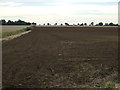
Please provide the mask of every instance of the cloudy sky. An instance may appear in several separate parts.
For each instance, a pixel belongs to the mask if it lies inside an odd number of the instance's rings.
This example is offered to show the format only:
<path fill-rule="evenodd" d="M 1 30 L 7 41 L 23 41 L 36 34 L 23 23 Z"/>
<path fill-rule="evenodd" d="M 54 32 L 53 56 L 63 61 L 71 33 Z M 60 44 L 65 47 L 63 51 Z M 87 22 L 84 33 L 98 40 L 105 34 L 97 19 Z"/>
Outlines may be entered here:
<path fill-rule="evenodd" d="M 0 0 L 0 19 L 4 19 L 9 20 L 9 19 L 14 21 L 15 20 L 21 19 L 27 21 L 34 22 L 32 21 L 39 23 L 37 24 L 52 23 L 50 24 L 59 23 L 63 23 L 67 22 L 71 24 L 84 23 L 88 23 L 88 24 L 92 22 L 99 23 L 99 22 L 110 23 L 108 22 L 118 23 L 118 4 L 119 0 Z"/>

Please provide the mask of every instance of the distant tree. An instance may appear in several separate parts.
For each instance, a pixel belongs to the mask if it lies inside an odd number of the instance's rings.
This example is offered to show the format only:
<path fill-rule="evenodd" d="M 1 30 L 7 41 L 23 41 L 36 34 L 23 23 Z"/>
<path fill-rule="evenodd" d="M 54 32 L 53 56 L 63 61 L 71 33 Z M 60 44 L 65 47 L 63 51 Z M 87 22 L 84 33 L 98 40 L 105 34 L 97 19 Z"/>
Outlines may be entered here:
<path fill-rule="evenodd" d="M 48 27 L 50 24 L 51 23 L 47 23 Z"/>
<path fill-rule="evenodd" d="M 77 25 L 80 26 L 79 22 Z"/>
<path fill-rule="evenodd" d="M 14 22 L 14 25 L 31 25 L 31 23 L 30 22 L 26 22 L 19 19 L 19 20 Z"/>
<path fill-rule="evenodd" d="M 31 25 L 31 23 L 29 22 L 27 22 L 26 25 Z"/>
<path fill-rule="evenodd" d="M 3 25 L 31 25 L 31 23 L 30 22 L 26 22 L 19 19 L 20 20 L 16 21 L 8 20 L 7 22 L 3 19 L 4 20 L 0 20 L 0 23 Z M 32 24 L 36 25 L 37 24 L 33 22 Z"/>
<path fill-rule="evenodd" d="M 53 24 L 56 26 L 57 26 L 57 23 Z"/>
<path fill-rule="evenodd" d="M 19 25 L 26 25 L 26 22 L 19 19 L 20 20 L 16 21 L 16 24 Z"/>
<path fill-rule="evenodd" d="M 67 26 L 69 26 L 69 24 L 67 23 L 64 24 Z"/>
<path fill-rule="evenodd" d="M 85 25 L 83 24 L 83 23 L 79 25 L 81 26 Z"/>
<path fill-rule="evenodd" d="M 87 26 L 87 23 L 84 23 L 84 26 Z"/>
<path fill-rule="evenodd" d="M 63 26 L 62 22 L 61 25 L 62 26 Z"/>
<path fill-rule="evenodd" d="M 14 22 L 10 20 L 8 20 L 7 25 L 14 25 Z"/>
<path fill-rule="evenodd" d="M 18 25 L 18 22 L 16 21 L 15 20 L 14 25 Z"/>
<path fill-rule="evenodd" d="M 37 24 L 33 22 L 32 25 L 36 25 Z"/>
<path fill-rule="evenodd" d="M 90 26 L 94 26 L 94 22 L 91 22 Z"/>
<path fill-rule="evenodd" d="M 116 26 L 120 26 L 117 24 L 113 25 Z"/>
<path fill-rule="evenodd" d="M 103 26 L 103 23 L 101 22 L 97 25 L 102 26 Z"/>
<path fill-rule="evenodd" d="M 109 22 L 109 26 L 113 26 L 115 25 L 111 22 L 110 24 Z"/>
<path fill-rule="evenodd" d="M 6 20 L 2 19 L 1 21 L 0 19 L 0 25 L 6 25 L 6 23 L 7 25 Z"/>
<path fill-rule="evenodd" d="M 112 23 L 107 24 L 109 23 L 105 23 L 104 27 L 105 26 L 118 26 L 118 24 L 115 24 L 111 22 Z"/>

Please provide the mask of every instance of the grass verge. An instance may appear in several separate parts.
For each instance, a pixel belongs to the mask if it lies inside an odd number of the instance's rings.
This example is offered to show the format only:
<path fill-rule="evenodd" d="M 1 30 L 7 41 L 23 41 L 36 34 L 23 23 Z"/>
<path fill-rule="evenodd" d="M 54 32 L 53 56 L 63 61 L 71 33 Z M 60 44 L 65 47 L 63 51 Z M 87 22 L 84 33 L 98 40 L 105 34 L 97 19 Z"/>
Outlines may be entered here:
<path fill-rule="evenodd" d="M 11 31 L 3 31 L 2 34 L 0 32 L 0 37 L 1 39 L 6 38 L 10 36 L 22 33 L 28 31 L 32 30 L 32 27 L 28 27 L 21 30 Z"/>

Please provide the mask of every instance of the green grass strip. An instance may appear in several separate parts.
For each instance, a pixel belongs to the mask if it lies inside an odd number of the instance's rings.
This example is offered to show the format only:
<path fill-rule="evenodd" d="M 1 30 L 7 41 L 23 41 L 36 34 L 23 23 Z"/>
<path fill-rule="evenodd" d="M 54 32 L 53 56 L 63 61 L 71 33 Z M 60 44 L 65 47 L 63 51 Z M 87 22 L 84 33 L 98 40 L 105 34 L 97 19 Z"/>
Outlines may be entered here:
<path fill-rule="evenodd" d="M 6 38 L 13 35 L 19 34 L 23 32 L 25 32 L 25 30 L 17 30 L 15 31 L 8 31 L 2 32 L 2 36 L 0 38 Z"/>
<path fill-rule="evenodd" d="M 0 34 L 0 38 L 6 38 L 10 36 L 18 34 L 31 30 L 31 27 L 28 27 L 21 30 L 11 31 L 4 31 L 1 33 Z"/>

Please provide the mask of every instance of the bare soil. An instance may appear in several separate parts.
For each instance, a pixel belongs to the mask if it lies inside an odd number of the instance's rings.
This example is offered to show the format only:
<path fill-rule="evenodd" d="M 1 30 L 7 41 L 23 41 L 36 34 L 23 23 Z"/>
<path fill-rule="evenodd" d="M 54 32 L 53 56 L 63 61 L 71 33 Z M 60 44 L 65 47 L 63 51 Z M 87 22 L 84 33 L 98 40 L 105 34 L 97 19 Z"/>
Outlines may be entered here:
<path fill-rule="evenodd" d="M 23 35 L 22 36 L 2 43 L 3 47 L 2 49 L 3 57 L 2 61 L 3 60 L 2 64 L 3 66 L 2 70 L 3 78 L 3 88 L 37 88 L 85 88 L 104 87 L 104 85 L 108 82 L 119 83 L 118 80 L 118 28 L 116 27 L 35 27 L 30 33 Z"/>

